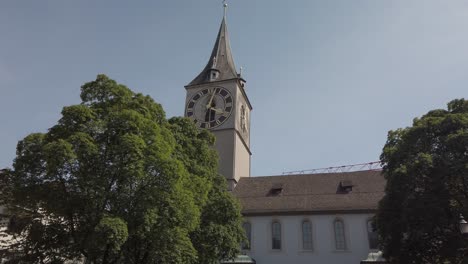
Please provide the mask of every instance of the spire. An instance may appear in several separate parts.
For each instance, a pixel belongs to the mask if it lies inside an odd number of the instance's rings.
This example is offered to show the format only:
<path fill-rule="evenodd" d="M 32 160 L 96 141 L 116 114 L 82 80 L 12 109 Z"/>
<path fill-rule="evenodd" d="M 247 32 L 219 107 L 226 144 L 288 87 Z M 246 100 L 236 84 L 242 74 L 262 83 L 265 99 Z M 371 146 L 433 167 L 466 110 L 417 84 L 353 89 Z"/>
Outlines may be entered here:
<path fill-rule="evenodd" d="M 188 86 L 201 84 L 212 81 L 217 81 L 238 78 L 238 76 L 234 62 L 231 50 L 227 27 L 226 22 L 226 13 L 227 5 L 228 4 L 224 3 L 224 14 L 218 34 L 210 57 L 207 64 L 203 70 L 193 81 L 188 84 Z"/>
<path fill-rule="evenodd" d="M 227 12 L 227 5 L 226 0 L 223 0 L 224 14 L 224 20 L 226 18 Z"/>

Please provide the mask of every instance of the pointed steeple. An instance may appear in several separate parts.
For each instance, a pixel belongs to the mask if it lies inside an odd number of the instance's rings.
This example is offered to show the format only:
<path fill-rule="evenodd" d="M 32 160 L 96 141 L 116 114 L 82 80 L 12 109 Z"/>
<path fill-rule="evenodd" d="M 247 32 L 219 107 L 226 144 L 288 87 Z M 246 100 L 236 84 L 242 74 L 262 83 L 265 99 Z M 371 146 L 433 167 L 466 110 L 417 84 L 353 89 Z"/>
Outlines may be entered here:
<path fill-rule="evenodd" d="M 191 86 L 214 81 L 218 81 L 231 79 L 240 77 L 237 73 L 232 54 L 230 44 L 226 22 L 226 3 L 225 5 L 224 16 L 216 39 L 215 44 L 208 62 L 202 72 L 191 82 L 186 86 Z"/>

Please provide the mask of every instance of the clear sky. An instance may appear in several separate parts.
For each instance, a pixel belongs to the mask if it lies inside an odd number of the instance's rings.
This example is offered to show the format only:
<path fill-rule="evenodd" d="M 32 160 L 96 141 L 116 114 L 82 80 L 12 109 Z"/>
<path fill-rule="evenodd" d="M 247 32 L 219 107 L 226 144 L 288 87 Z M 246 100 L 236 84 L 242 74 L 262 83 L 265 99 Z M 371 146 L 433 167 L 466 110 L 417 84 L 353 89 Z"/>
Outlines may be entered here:
<path fill-rule="evenodd" d="M 435 108 L 444 108 L 450 99 L 468 97 L 468 1 L 464 0 L 321 0 L 297 0 L 291 1 L 269 0 L 230 0 L 227 20 L 236 67 L 244 67 L 243 75 L 247 81 L 247 93 L 253 106 L 251 134 L 252 174 L 256 176 L 280 174 L 284 171 L 298 170 L 377 161 L 389 130 L 410 125 L 413 118 Z M 151 96 L 164 107 L 168 117 L 184 115 L 185 86 L 203 69 L 209 57 L 222 17 L 222 1 L 210 0 L 148 0 L 144 1 L 112 0 L 57 0 L 53 1 L 21 0 L 3 0 L 0 4 L 0 168 L 12 165 L 17 141 L 33 132 L 44 132 L 58 121 L 63 106 L 79 103 L 80 86 L 103 73 L 134 90 Z"/>

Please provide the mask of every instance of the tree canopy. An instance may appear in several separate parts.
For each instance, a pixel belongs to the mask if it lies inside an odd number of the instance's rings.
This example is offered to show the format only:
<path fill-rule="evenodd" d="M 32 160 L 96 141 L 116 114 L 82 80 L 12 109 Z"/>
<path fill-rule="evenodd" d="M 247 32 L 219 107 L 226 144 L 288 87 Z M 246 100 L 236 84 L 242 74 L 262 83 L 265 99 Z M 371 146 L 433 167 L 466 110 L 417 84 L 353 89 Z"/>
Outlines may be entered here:
<path fill-rule="evenodd" d="M 8 227 L 8 232 L 20 239 L 0 252 L 13 263 L 62 263 L 68 260 L 84 260 L 88 263 L 216 263 L 222 258 L 233 258 L 238 252 L 239 245 L 243 239 L 240 211 L 237 201 L 227 192 L 224 178 L 217 174 L 217 153 L 211 148 L 215 137 L 207 131 L 198 129 L 186 118 L 166 119 L 163 109 L 148 96 L 136 93 L 103 75 L 98 75 L 96 80 L 85 84 L 81 88 L 82 104 L 63 107 L 61 120 L 45 133 L 32 133 L 17 144 L 17 155 L 12 169 L 5 171 L 1 179 L 1 199 L 13 216 Z"/>
<path fill-rule="evenodd" d="M 467 263 L 468 257 L 467 238 L 460 233 L 460 217 L 468 218 L 468 100 L 458 99 L 450 102 L 446 111 L 441 109 L 430 111 L 420 118 L 414 119 L 412 127 L 390 131 L 381 158 L 383 165 L 383 172 L 387 181 L 385 197 L 380 201 L 379 208 L 376 218 L 376 225 L 380 238 L 384 256 L 390 263 Z"/>

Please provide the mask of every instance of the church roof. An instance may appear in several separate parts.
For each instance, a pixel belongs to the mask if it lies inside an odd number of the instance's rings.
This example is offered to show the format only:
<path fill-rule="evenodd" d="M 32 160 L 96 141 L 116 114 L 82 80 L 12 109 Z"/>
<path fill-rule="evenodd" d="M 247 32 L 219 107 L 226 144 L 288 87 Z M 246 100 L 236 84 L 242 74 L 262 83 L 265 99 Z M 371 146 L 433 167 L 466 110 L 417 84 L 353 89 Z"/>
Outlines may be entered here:
<path fill-rule="evenodd" d="M 216 39 L 215 44 L 207 64 L 201 73 L 193 80 L 186 86 L 196 85 L 208 82 L 210 74 L 212 70 L 216 70 L 220 73 L 217 81 L 227 80 L 239 77 L 237 73 L 232 54 L 226 22 L 226 16 L 224 16 L 220 27 L 218 35 Z"/>
<path fill-rule="evenodd" d="M 370 170 L 364 171 L 337 173 L 306 174 L 260 177 L 244 177 L 240 179 L 233 193 L 240 201 L 242 206 L 242 214 L 247 215 L 295 214 L 304 213 L 326 214 L 331 213 L 373 212 L 377 209 L 379 200 L 384 196 L 385 180 L 381 171 Z"/>

